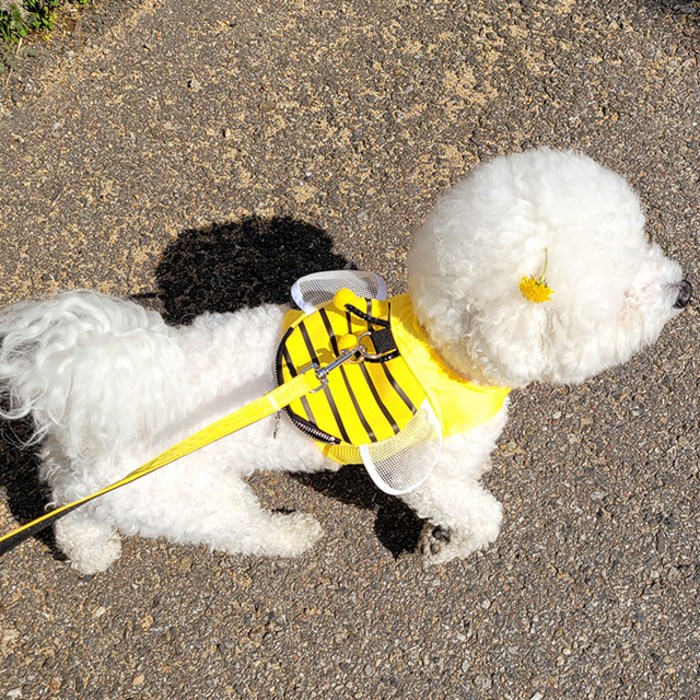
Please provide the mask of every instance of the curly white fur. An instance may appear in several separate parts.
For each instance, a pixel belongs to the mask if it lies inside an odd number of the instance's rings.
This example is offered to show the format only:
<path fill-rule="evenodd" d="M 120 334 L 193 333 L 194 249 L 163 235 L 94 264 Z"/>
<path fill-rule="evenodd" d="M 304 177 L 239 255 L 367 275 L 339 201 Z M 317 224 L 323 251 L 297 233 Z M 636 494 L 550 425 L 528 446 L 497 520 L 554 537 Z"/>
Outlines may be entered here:
<path fill-rule="evenodd" d="M 689 289 L 679 268 L 643 237 L 644 218 L 637 198 L 621 178 L 580 154 L 540 150 L 496 160 L 481 167 L 445 195 L 418 233 L 409 261 L 409 289 L 418 317 L 438 351 L 459 371 L 479 382 L 522 386 L 532 381 L 577 382 L 623 360 L 656 338 L 664 325 L 678 310 L 673 306 Z M 273 358 L 285 308 L 269 306 L 197 318 L 190 327 L 168 328 L 159 315 L 128 302 L 80 290 L 44 302 L 16 304 L 0 315 L 0 382 L 6 397 L 5 419 L 31 415 L 41 447 L 42 471 L 57 504 L 67 503 L 112 482 L 188 434 L 273 387 Z M 119 532 L 200 544 L 231 552 L 292 556 L 306 550 L 322 535 L 320 525 L 310 515 L 270 513 L 262 509 L 242 477 L 258 469 L 311 471 L 336 467 L 283 418 L 276 431 L 274 418 L 259 422 L 131 485 L 103 497 L 64 517 L 56 527 L 57 542 L 77 569 L 88 574 L 105 569 L 120 555 Z M 421 548 L 426 563 L 466 556 L 497 538 L 502 507 L 478 482 L 507 417 L 505 407 L 497 417 L 472 432 L 447 439 L 437 467 L 420 489 L 401 497 L 428 521 Z M 523 298 L 518 288 L 521 277 L 540 274 L 547 256 L 547 279 L 555 291 L 552 301 L 538 306 Z"/>
<path fill-rule="evenodd" d="M 480 168 L 442 198 L 417 236 L 409 263 L 409 290 L 420 318 L 441 353 L 457 368 L 489 382 L 519 387 L 533 381 L 578 382 L 606 368 L 624 361 L 639 348 L 653 341 L 673 312 L 682 276 L 679 265 L 664 258 L 658 246 L 647 243 L 639 200 L 622 178 L 581 155 L 545 149 L 498 159 Z M 555 292 L 551 302 L 537 306 L 521 296 L 518 283 L 524 275 L 540 275 L 545 263 L 548 256 L 546 279 Z"/>

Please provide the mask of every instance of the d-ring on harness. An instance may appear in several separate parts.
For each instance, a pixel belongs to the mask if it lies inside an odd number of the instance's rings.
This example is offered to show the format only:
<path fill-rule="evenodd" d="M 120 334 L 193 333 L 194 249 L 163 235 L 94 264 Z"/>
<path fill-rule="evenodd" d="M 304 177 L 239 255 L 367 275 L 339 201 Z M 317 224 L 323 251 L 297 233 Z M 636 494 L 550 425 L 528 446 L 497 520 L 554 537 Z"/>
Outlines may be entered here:
<path fill-rule="evenodd" d="M 321 385 L 310 392 L 315 393 L 328 386 L 328 376 L 332 371 L 348 361 L 355 363 L 363 362 L 367 359 L 380 359 L 382 355 L 370 353 L 367 348 L 362 342 L 363 339 L 372 335 L 368 332 L 366 332 L 357 338 L 355 346 L 349 349 L 344 349 L 339 357 L 334 360 L 328 365 L 323 367 L 313 364 L 305 370 L 314 369 L 317 377 L 321 382 Z"/>

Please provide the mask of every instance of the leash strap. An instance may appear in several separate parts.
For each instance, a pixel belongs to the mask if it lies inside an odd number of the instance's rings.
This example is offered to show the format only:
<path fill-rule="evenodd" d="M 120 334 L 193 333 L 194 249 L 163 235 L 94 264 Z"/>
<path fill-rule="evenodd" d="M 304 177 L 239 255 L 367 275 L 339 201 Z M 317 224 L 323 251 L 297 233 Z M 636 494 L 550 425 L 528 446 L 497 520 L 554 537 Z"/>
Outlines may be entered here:
<path fill-rule="evenodd" d="M 9 533 L 0 537 L 0 556 L 4 554 L 19 544 L 52 524 L 61 517 L 92 500 L 137 480 L 169 464 L 243 428 L 273 414 L 306 394 L 323 386 L 327 380 L 318 368 L 310 367 L 313 371 L 304 371 L 292 380 L 278 387 L 186 438 L 136 469 L 120 480 L 88 496 L 57 508 Z M 348 353 L 343 359 L 349 359 L 352 353 Z"/>

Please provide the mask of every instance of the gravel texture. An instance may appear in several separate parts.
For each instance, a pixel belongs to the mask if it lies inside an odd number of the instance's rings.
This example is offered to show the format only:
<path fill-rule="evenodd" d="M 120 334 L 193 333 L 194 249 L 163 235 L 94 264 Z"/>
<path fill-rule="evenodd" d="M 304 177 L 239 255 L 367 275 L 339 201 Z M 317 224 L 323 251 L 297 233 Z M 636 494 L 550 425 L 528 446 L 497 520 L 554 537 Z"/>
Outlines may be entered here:
<path fill-rule="evenodd" d="M 198 312 L 284 299 L 290 282 L 305 272 L 352 263 L 385 274 L 394 293 L 404 290 L 404 262 L 412 231 L 444 188 L 482 159 L 540 144 L 581 149 L 629 178 L 646 203 L 649 232 L 697 281 L 699 220 L 700 6 L 698 2 L 543 0 L 400 1 L 97 0 L 89 9 L 68 16 L 48 43 L 40 42 L 0 80 L 0 304 L 82 286 L 141 299 L 178 323 Z M 532 700 L 568 699 L 693 700 L 700 697 L 700 580 L 697 309 L 693 306 L 669 325 L 658 344 L 625 366 L 576 388 L 531 387 L 517 395 L 487 483 L 505 507 L 505 525 L 495 546 L 462 562 L 423 572 L 414 551 L 420 524 L 404 507 L 376 491 L 358 468 L 306 478 L 257 475 L 253 485 L 269 507 L 310 511 L 322 521 L 327 535 L 313 551 L 294 561 L 239 558 L 137 538 L 126 540 L 123 557 L 105 574 L 81 578 L 55 556 L 49 539 L 31 540 L 0 561 L 0 698 L 124 699 L 137 698 L 398 698 Z M 4 529 L 41 512 L 44 503 L 31 454 L 13 446 L 22 427 L 2 426 L 0 523 Z"/>

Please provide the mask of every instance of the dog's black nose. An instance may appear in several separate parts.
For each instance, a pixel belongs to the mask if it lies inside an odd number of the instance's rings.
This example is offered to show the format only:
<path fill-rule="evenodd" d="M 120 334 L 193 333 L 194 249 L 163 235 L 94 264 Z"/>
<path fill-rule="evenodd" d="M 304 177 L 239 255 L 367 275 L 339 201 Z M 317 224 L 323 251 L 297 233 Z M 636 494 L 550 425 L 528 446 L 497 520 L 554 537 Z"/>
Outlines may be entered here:
<path fill-rule="evenodd" d="M 690 302 L 692 295 L 692 284 L 687 280 L 683 280 L 678 284 L 679 290 L 678 295 L 674 305 L 675 308 L 681 309 L 686 307 Z"/>

